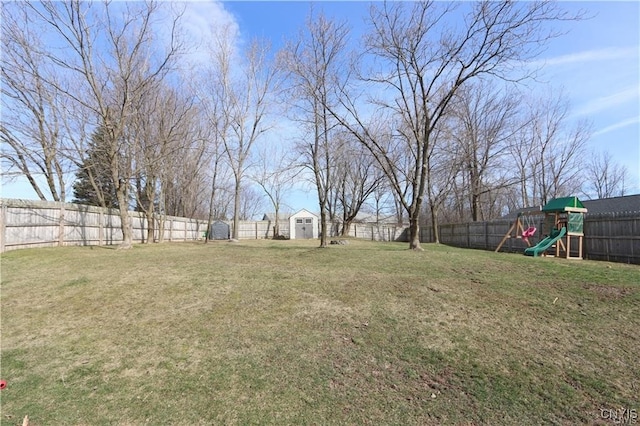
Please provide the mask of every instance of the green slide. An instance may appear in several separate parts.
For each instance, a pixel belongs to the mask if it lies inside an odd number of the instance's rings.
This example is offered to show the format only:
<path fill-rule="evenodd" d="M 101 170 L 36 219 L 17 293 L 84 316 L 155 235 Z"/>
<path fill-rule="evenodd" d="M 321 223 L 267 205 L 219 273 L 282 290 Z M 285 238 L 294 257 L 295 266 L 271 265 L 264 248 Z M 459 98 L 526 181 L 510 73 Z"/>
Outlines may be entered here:
<path fill-rule="evenodd" d="M 565 235 L 567 231 L 565 227 L 562 227 L 560 230 L 554 229 L 551 234 L 551 235 L 545 238 L 536 245 L 532 247 L 525 249 L 524 254 L 527 255 L 537 257 L 541 253 L 542 253 L 550 247 Z"/>

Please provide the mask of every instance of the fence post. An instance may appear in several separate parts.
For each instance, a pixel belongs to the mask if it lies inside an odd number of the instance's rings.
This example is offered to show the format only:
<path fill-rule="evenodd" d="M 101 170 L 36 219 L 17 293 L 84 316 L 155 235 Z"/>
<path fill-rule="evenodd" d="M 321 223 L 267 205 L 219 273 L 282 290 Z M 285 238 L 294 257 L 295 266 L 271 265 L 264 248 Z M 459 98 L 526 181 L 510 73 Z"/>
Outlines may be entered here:
<path fill-rule="evenodd" d="M 64 224 L 65 212 L 65 206 L 64 202 L 60 204 L 59 221 L 58 242 L 58 246 L 63 246 L 64 244 L 65 222 Z"/>
<path fill-rule="evenodd" d="M 489 248 L 489 242 L 488 227 L 488 223 L 486 220 L 484 223 L 484 237 L 485 235 L 484 242 L 484 248 L 488 250 Z"/>
<path fill-rule="evenodd" d="M 104 212 L 101 207 L 99 212 L 98 219 L 98 245 L 100 246 L 104 245 Z"/>
<path fill-rule="evenodd" d="M 5 251 L 6 235 L 7 206 L 3 203 L 0 208 L 0 253 Z"/>

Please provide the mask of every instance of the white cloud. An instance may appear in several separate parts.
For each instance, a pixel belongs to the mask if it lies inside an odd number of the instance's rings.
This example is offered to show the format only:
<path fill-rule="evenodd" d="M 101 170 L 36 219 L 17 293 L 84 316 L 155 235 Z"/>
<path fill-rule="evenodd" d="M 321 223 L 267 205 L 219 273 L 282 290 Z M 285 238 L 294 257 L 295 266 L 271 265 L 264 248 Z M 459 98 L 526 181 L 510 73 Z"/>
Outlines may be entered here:
<path fill-rule="evenodd" d="M 182 40 L 186 45 L 188 52 L 184 59 L 193 65 L 204 65 L 210 61 L 211 43 L 217 31 L 224 31 L 224 35 L 236 44 L 240 38 L 240 29 L 237 21 L 233 14 L 226 10 L 222 2 L 209 0 L 190 0 L 188 1 L 181 1 L 171 4 L 170 8 L 175 12 L 181 12 L 180 25 L 180 32 Z M 168 33 L 171 29 L 167 27 L 170 21 L 169 15 L 165 15 L 165 19 L 161 20 L 159 26 L 156 30 L 159 33 Z"/>
<path fill-rule="evenodd" d="M 598 112 L 610 109 L 629 102 L 635 101 L 637 105 L 640 95 L 640 88 L 636 83 L 636 85 L 628 87 L 615 93 L 590 100 L 577 109 L 575 113 L 576 116 L 585 115 L 592 115 Z"/>
<path fill-rule="evenodd" d="M 625 120 L 620 121 L 616 123 L 603 128 L 593 133 L 593 137 L 599 136 L 618 129 L 633 125 L 640 124 L 640 117 L 632 117 Z"/>
<path fill-rule="evenodd" d="M 547 58 L 536 59 L 528 64 L 534 67 L 543 67 L 567 65 L 585 64 L 590 62 L 609 61 L 623 59 L 627 60 L 638 56 L 639 46 L 633 46 L 629 47 L 617 47 L 589 50 Z"/>

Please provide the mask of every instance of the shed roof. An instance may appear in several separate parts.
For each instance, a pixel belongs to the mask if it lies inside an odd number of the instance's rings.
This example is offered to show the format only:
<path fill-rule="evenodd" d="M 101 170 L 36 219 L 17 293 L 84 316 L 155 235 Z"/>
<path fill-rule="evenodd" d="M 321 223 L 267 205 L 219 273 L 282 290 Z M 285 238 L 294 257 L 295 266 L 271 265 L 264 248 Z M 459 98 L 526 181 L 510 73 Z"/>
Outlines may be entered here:
<path fill-rule="evenodd" d="M 309 210 L 303 208 L 303 209 L 300 210 L 291 215 L 290 218 L 293 217 L 308 216 L 310 215 L 316 218 L 319 218 L 319 215 L 309 211 Z"/>
<path fill-rule="evenodd" d="M 280 212 L 278 216 L 279 221 L 287 221 L 293 216 L 299 217 L 301 213 L 304 214 L 313 216 L 319 219 L 319 214 L 310 211 L 306 209 L 301 209 L 294 213 L 288 212 Z M 264 214 L 262 218 L 263 221 L 275 221 L 275 212 L 270 212 Z"/>
<path fill-rule="evenodd" d="M 565 197 L 553 199 L 548 202 L 542 209 L 542 211 L 547 212 L 562 212 L 567 211 L 573 209 L 585 209 L 583 204 L 575 195 L 570 197 Z"/>

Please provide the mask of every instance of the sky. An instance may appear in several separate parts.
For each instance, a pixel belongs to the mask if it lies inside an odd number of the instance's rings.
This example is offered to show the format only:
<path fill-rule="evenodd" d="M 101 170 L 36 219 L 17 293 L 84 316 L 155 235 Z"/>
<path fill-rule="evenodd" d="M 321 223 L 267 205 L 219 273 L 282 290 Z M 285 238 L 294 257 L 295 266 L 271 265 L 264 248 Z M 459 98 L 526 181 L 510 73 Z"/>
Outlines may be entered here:
<path fill-rule="evenodd" d="M 540 90 L 564 91 L 571 105 L 571 120 L 587 119 L 592 123 L 593 133 L 588 146 L 595 151 L 606 150 L 613 156 L 614 160 L 625 166 L 630 174 L 629 186 L 634 194 L 640 191 L 640 2 L 628 1 L 624 2 L 562 2 L 560 7 L 573 12 L 584 11 L 588 19 L 557 25 L 558 30 L 565 34 L 553 40 L 538 60 L 542 68 L 538 77 L 539 83 L 528 82 L 527 86 L 533 92 Z M 309 2 L 224 2 L 225 9 L 234 16 L 243 37 L 268 37 L 275 46 L 284 39 L 296 36 L 310 9 Z M 370 2 L 316 2 L 313 7 L 323 10 L 327 15 L 347 20 L 356 34 L 362 34 Z"/>
<path fill-rule="evenodd" d="M 577 21 L 569 21 L 555 27 L 566 34 L 553 40 L 534 65 L 540 65 L 542 69 L 537 82 L 528 82 L 525 89 L 535 92 L 542 90 L 563 91 L 571 104 L 570 120 L 588 120 L 592 125 L 593 132 L 588 144 L 592 151 L 608 151 L 615 161 L 625 166 L 631 176 L 627 186 L 632 194 L 640 192 L 640 1 L 622 2 L 561 2 L 560 7 L 570 11 L 584 10 L 590 18 Z M 311 6 L 309 2 L 290 1 L 280 2 L 266 1 L 258 2 L 248 1 L 214 2 L 204 0 L 182 2 L 188 31 L 194 40 L 206 38 L 212 24 L 228 25 L 235 32 L 240 42 L 250 40 L 256 37 L 270 40 L 272 48 L 276 50 L 288 39 L 294 39 L 304 24 Z M 348 20 L 355 38 L 362 34 L 370 3 L 357 1 L 329 2 L 319 1 L 312 6 L 331 17 Z M 292 192 L 287 204 L 292 211 L 304 208 L 317 211 L 317 201 L 312 188 L 301 188 Z M 37 199 L 36 195 L 23 180 L 3 185 L 1 195 L 7 198 Z"/>

